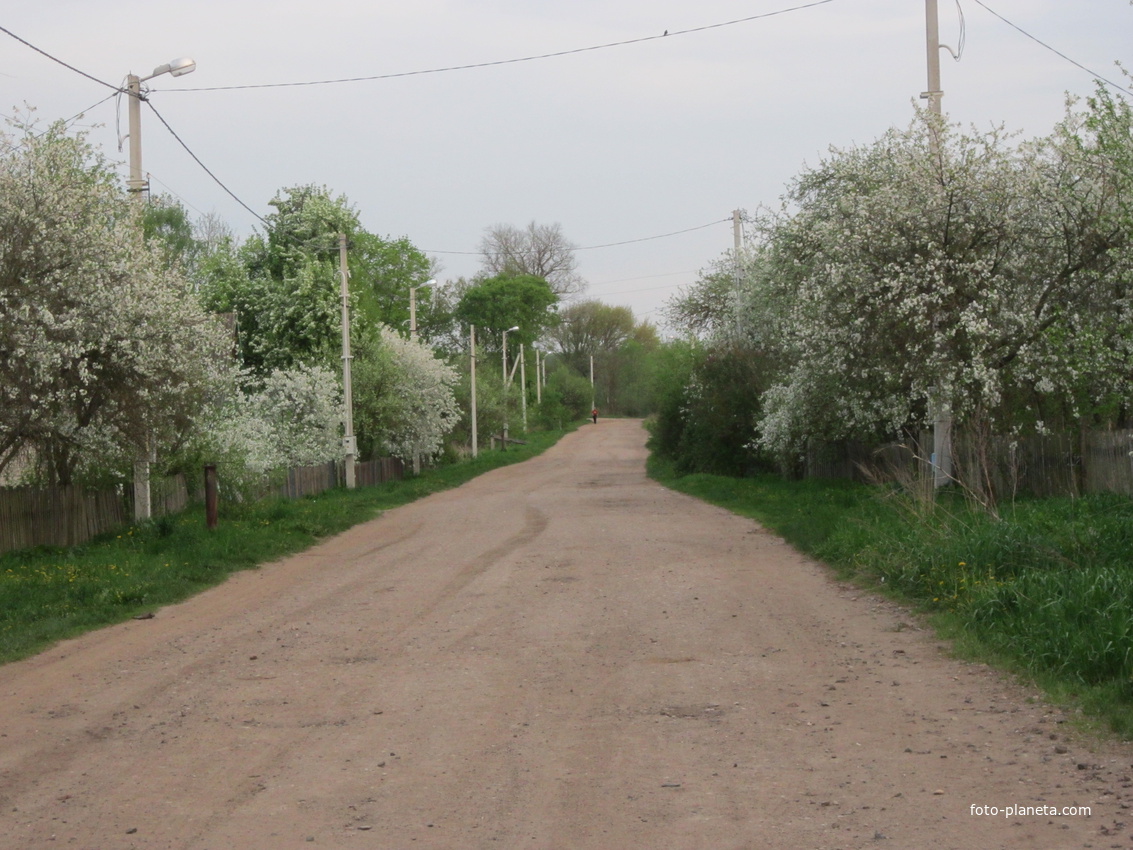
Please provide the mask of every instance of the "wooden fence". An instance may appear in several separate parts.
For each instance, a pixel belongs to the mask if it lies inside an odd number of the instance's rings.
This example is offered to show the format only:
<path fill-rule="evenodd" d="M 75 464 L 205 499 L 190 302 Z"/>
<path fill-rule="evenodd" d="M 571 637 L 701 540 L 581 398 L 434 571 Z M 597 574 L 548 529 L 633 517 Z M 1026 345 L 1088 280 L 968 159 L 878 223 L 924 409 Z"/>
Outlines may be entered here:
<path fill-rule="evenodd" d="M 125 487 L 100 491 L 88 491 L 75 487 L 39 488 L 0 488 L 0 553 L 37 546 L 74 546 L 88 541 L 99 534 L 126 526 L 133 520 L 133 487 Z M 285 482 L 265 495 L 295 498 L 317 494 L 341 485 L 344 479 L 342 462 L 330 462 L 326 464 L 290 469 Z M 153 517 L 176 513 L 186 508 L 191 500 L 190 488 L 183 475 L 151 479 L 151 503 Z M 372 486 L 404 477 L 402 462 L 391 457 L 356 464 L 356 486 Z M 191 497 L 201 498 L 195 486 Z"/>
<path fill-rule="evenodd" d="M 987 459 L 987 474 L 993 491 L 1001 497 L 1024 493 L 1040 496 L 1060 496 L 1104 492 L 1115 492 L 1133 496 L 1133 429 L 1021 437 L 991 436 L 982 443 L 970 434 L 958 434 L 954 442 L 955 473 L 961 481 L 970 479 L 980 467 L 980 457 Z M 816 445 L 806 452 L 805 477 L 883 480 L 906 479 L 924 473 L 932 442 L 930 432 L 923 435 L 919 443 L 873 446 L 852 442 Z"/>
<path fill-rule="evenodd" d="M 90 492 L 72 486 L 53 488 L 26 488 L 0 489 L 0 552 L 41 545 L 62 546 L 78 545 L 101 533 L 126 524 L 129 515 L 123 496 L 114 490 Z"/>
<path fill-rule="evenodd" d="M 404 464 L 400 459 L 389 457 L 365 462 L 359 462 L 355 464 L 356 486 L 374 486 L 389 481 L 402 480 L 404 473 Z"/>
<path fill-rule="evenodd" d="M 275 490 L 275 495 L 293 499 L 321 493 L 339 486 L 345 486 L 345 474 L 343 461 L 333 461 L 323 464 L 293 468 L 288 471 L 286 480 Z M 381 458 L 370 461 L 355 463 L 355 486 L 373 486 L 390 481 L 403 479 L 404 466 L 401 460 L 394 458 Z"/>

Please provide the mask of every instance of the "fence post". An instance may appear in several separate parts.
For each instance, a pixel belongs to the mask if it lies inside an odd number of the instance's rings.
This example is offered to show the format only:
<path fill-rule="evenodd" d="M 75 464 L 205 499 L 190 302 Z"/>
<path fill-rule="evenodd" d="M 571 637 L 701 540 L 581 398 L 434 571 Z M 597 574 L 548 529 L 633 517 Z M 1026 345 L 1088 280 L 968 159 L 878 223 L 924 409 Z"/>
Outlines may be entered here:
<path fill-rule="evenodd" d="M 218 484 L 215 464 L 207 464 L 205 468 L 205 493 L 206 527 L 210 530 L 216 529 L 218 524 Z"/>

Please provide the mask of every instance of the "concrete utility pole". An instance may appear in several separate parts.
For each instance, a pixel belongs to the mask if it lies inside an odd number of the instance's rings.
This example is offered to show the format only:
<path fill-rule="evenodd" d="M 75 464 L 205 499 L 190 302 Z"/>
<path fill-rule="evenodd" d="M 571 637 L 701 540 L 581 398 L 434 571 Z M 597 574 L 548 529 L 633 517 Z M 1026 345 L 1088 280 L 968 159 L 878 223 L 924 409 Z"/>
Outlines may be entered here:
<path fill-rule="evenodd" d="M 734 248 L 737 253 L 737 258 L 739 252 L 742 247 L 742 235 L 741 210 L 738 209 L 733 211 Z"/>
<path fill-rule="evenodd" d="M 937 392 L 934 397 L 929 399 L 930 411 L 933 418 L 933 449 L 931 460 L 934 490 L 947 484 L 953 479 L 952 436 L 952 418 L 948 402 Z M 926 41 L 928 90 L 921 94 L 922 98 L 927 99 L 929 112 L 938 117 L 942 115 L 941 101 L 943 96 L 941 80 L 938 0 L 926 0 Z M 930 149 L 934 157 L 939 154 L 938 127 L 931 128 Z"/>
<path fill-rule="evenodd" d="M 592 391 L 592 409 L 596 409 L 596 396 L 594 378 L 594 359 L 592 353 L 589 357 L 589 372 Z"/>
<path fill-rule="evenodd" d="M 503 450 L 507 451 L 507 444 L 509 436 L 508 411 L 509 391 L 510 380 L 507 365 L 507 355 L 506 338 L 508 333 L 518 331 L 520 327 L 516 326 L 503 331 L 501 349 L 502 353 L 503 383 L 504 396 L 503 439 Z"/>
<path fill-rule="evenodd" d="M 196 66 L 192 59 L 181 58 L 157 67 L 149 76 L 143 77 L 131 73 L 127 75 L 126 93 L 128 100 L 129 176 L 127 183 L 128 191 L 139 202 L 145 202 L 148 197 L 148 181 L 143 177 L 141 138 L 141 109 L 140 104 L 143 99 L 141 83 L 166 73 L 176 77 L 192 72 Z M 150 520 L 152 513 L 150 475 L 150 464 L 156 461 L 156 448 L 151 435 L 147 435 L 145 447 L 138 452 L 134 462 L 134 511 L 135 521 Z"/>
<path fill-rule="evenodd" d="M 536 363 L 535 366 L 535 372 L 537 395 L 537 404 L 541 404 L 541 391 L 542 387 L 541 374 L 541 354 L 539 349 L 535 348 Z"/>
<path fill-rule="evenodd" d="M 478 432 L 477 409 L 476 370 L 476 353 L 475 326 L 470 324 L 470 386 L 471 396 L 470 405 L 471 431 L 471 446 L 473 459 L 478 456 Z"/>
<path fill-rule="evenodd" d="M 523 431 L 527 433 L 527 390 L 525 368 L 525 354 L 526 346 L 521 344 L 520 353 L 520 370 L 521 400 Z"/>
<path fill-rule="evenodd" d="M 339 241 L 341 292 L 342 357 L 343 365 L 344 409 L 344 433 L 343 444 L 345 457 L 343 462 L 347 489 L 355 489 L 355 460 L 357 452 L 353 424 L 352 386 L 351 363 L 348 279 L 347 238 L 345 234 L 339 234 Z"/>
<path fill-rule="evenodd" d="M 938 10 L 938 0 L 926 0 L 926 41 L 928 89 L 920 95 L 928 101 L 929 110 L 936 115 L 941 115 L 941 101 L 943 94 L 941 83 L 939 27 Z"/>

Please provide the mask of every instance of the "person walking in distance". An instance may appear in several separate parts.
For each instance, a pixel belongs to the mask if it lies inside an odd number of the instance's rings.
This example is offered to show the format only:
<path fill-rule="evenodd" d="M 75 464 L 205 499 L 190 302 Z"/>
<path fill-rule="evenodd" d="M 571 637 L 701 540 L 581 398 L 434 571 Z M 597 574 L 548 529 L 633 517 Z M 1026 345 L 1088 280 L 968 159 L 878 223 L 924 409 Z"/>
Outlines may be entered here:
<path fill-rule="evenodd" d="M 593 408 L 591 413 L 594 425 L 597 423 L 598 414 L 598 408 Z"/>

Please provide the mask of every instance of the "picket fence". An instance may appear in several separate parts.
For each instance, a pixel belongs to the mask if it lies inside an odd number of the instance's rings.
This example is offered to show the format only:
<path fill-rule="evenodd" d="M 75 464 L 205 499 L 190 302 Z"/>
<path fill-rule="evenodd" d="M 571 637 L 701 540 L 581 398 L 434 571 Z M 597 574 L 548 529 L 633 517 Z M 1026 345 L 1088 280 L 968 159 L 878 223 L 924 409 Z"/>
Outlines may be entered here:
<path fill-rule="evenodd" d="M 133 495 L 131 486 L 95 491 L 69 486 L 50 488 L 0 488 L 0 553 L 42 545 L 67 547 L 82 544 L 101 534 L 127 526 L 133 518 Z M 326 464 L 288 469 L 285 481 L 263 495 L 295 499 L 317 494 L 344 484 L 343 464 L 331 462 Z M 183 475 L 151 479 L 151 504 L 154 517 L 176 513 L 187 507 L 191 500 L 203 498 L 203 489 L 199 484 L 191 491 Z M 356 486 L 371 486 L 403 478 L 402 461 L 392 458 L 383 458 L 356 464 Z"/>

